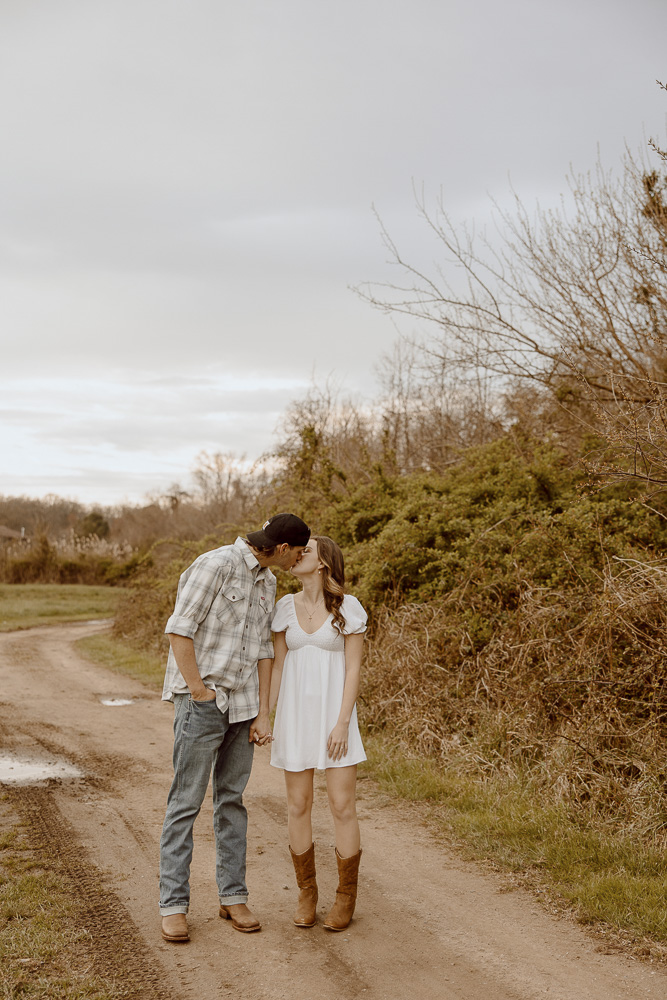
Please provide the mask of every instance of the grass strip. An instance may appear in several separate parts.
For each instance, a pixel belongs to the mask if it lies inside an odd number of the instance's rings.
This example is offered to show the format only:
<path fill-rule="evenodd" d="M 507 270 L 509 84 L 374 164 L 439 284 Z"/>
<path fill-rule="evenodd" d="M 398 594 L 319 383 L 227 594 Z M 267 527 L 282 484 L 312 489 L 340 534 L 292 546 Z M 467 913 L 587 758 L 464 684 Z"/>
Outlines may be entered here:
<path fill-rule="evenodd" d="M 78 639 L 75 645 L 82 655 L 112 671 L 129 676 L 153 688 L 161 689 L 164 678 L 165 658 L 138 650 L 108 634 L 103 633 Z"/>
<path fill-rule="evenodd" d="M 125 991 L 91 972 L 86 932 L 77 929 L 76 906 L 59 871 L 57 858 L 31 846 L 27 832 L 4 799 L 1 803 L 0 818 L 0 987 L 2 997 L 33 1000 L 119 1000 Z"/>
<path fill-rule="evenodd" d="M 114 616 L 120 598 L 129 592 L 125 588 L 71 584 L 0 584 L 0 631 L 4 632 L 44 625 L 68 622 L 110 618 Z"/>
<path fill-rule="evenodd" d="M 406 758 L 383 737 L 365 737 L 368 760 L 365 771 L 385 791 L 398 798 L 425 805 L 427 824 L 450 839 L 454 839 L 469 858 L 489 860 L 505 871 L 538 876 L 539 882 L 573 904 L 581 923 L 603 923 L 617 931 L 630 935 L 637 944 L 648 939 L 661 945 L 667 944 L 667 879 L 663 850 L 629 834 L 592 826 L 588 817 L 562 805 L 545 803 L 538 789 L 526 782 L 500 775 L 476 777 L 428 760 Z M 663 947 L 656 950 L 664 958 Z"/>

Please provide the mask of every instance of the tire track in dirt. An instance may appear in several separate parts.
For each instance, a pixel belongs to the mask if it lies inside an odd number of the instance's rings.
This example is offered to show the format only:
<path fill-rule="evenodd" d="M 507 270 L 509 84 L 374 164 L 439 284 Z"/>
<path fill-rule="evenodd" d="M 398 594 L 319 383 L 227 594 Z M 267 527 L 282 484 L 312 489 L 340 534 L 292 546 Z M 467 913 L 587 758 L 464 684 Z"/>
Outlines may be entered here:
<path fill-rule="evenodd" d="M 131 1000 L 176 1000 L 173 990 L 164 988 L 164 971 L 159 967 L 127 910 L 114 892 L 104 885 L 104 876 L 86 857 L 73 830 L 53 801 L 53 790 L 49 787 L 10 787 L 5 791 L 9 801 L 23 823 L 28 827 L 30 839 L 36 848 L 57 859 L 58 874 L 65 880 L 68 894 L 76 903 L 78 926 L 86 932 L 86 946 L 97 974 L 113 982 L 119 996 Z"/>

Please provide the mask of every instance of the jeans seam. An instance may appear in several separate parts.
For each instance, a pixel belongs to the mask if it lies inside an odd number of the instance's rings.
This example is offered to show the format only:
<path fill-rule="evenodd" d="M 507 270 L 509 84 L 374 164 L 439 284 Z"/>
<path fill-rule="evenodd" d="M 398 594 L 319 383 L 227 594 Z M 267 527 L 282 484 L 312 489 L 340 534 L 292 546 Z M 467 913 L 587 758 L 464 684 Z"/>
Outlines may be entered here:
<path fill-rule="evenodd" d="M 180 729 L 178 747 L 177 772 L 177 790 L 180 792 L 182 788 L 182 770 L 183 748 L 183 730 L 190 712 L 190 705 L 188 701 L 186 716 Z"/>
<path fill-rule="evenodd" d="M 220 897 L 223 903 L 247 902 L 248 892 L 246 883 L 247 817 L 243 796 L 255 749 L 246 739 L 251 720 L 229 723 L 228 713 L 220 713 L 227 718 L 220 721 L 224 730 L 219 749 L 228 733 L 230 756 L 222 765 L 221 775 L 235 787 L 235 791 L 226 790 L 232 800 L 224 809 L 231 807 L 231 814 L 227 814 L 227 829 L 223 838 L 218 823 L 215 828 L 216 868 L 216 881 L 223 883 L 228 890 L 225 896 Z M 199 731 L 202 714 L 198 707 L 192 708 L 191 699 L 180 695 L 177 745 L 175 756 L 177 779 L 174 789 L 174 808 L 179 802 L 186 803 L 192 799 L 191 771 L 195 758 L 190 756 L 199 741 L 194 732 L 191 738 L 184 735 L 190 719 Z M 182 877 L 182 855 L 170 849 L 179 828 L 192 839 L 194 822 L 173 821 L 164 829 L 161 844 L 161 879 L 163 891 L 162 907 L 187 907 L 190 903 L 183 897 L 184 881 Z M 169 899 L 168 883 L 179 891 L 178 881 L 182 882 L 177 900 Z M 202 737 L 205 741 L 210 735 L 211 718 L 205 713 L 204 718 L 209 720 Z M 237 788 L 243 774 L 243 789 Z M 170 814 L 168 805 L 165 825 Z"/>

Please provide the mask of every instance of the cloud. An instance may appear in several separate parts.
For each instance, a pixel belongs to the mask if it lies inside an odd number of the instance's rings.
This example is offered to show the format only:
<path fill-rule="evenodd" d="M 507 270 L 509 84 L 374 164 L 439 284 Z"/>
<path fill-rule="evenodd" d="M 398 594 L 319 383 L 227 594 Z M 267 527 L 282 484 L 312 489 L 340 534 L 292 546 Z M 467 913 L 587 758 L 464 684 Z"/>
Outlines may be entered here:
<path fill-rule="evenodd" d="M 392 324 L 359 300 L 347 286 L 394 277 L 370 206 L 373 202 L 405 256 L 430 266 L 440 250 L 414 211 L 413 182 L 432 205 L 440 191 L 453 218 L 488 216 L 487 192 L 505 198 L 508 174 L 520 194 L 554 203 L 570 163 L 580 170 L 592 167 L 599 144 L 607 164 L 613 164 L 625 145 L 642 142 L 642 122 L 655 135 L 664 119 L 664 97 L 652 81 L 662 73 L 667 8 L 662 0 L 609 0 L 602 19 L 597 5 L 564 0 L 555 7 L 524 0 L 390 3 L 383 0 L 316 5 L 306 0 L 251 0 L 235 6 L 212 0 L 119 0 L 106 4 L 61 2 L 0 5 L 0 125 L 5 139 L 0 167 L 0 290 L 3 396 L 7 422 L 0 460 L 7 489 L 110 489 L 110 480 L 135 495 L 142 479 L 179 478 L 201 448 L 259 452 L 267 449 L 278 415 L 312 378 L 333 373 L 348 391 L 375 392 L 374 365 L 396 336 Z"/>
<path fill-rule="evenodd" d="M 180 469 L 158 466 L 151 470 L 138 471 L 131 468 L 111 469 L 105 466 L 81 467 L 69 466 L 63 471 L 46 471 L 29 475 L 9 473 L 1 477 L 2 492 L 9 496 L 21 496 L 42 497 L 49 494 L 55 494 L 87 504 L 108 506 L 143 503 L 149 494 L 161 493 L 171 483 L 183 478 Z"/>
<path fill-rule="evenodd" d="M 246 378 L 177 380 L 172 378 L 126 384 L 109 380 L 60 382 L 55 386 L 44 380 L 25 380 L 7 388 L 4 394 L 5 406 L 0 412 L 0 420 L 8 427 L 20 428 L 40 445 L 76 449 L 109 447 L 121 450 L 166 453 L 194 441 L 201 442 L 201 447 L 235 448 L 246 452 L 252 444 L 267 448 L 278 415 L 296 395 L 304 392 L 307 384 L 304 380 Z"/>

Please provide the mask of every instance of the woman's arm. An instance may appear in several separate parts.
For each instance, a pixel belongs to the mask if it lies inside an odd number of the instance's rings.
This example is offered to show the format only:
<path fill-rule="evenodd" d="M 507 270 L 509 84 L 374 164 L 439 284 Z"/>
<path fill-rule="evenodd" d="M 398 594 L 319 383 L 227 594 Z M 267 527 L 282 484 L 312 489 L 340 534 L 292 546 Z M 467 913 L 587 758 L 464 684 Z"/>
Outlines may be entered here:
<path fill-rule="evenodd" d="M 347 754 L 348 746 L 348 735 L 349 723 L 359 690 L 364 634 L 345 635 L 345 681 L 341 706 L 337 722 L 329 736 L 327 748 L 330 757 L 335 761 L 342 759 Z"/>
<path fill-rule="evenodd" d="M 284 663 L 287 652 L 287 648 L 285 632 L 275 633 L 274 640 L 274 655 L 270 689 L 269 706 L 270 712 L 274 708 L 277 702 L 281 682 Z"/>

